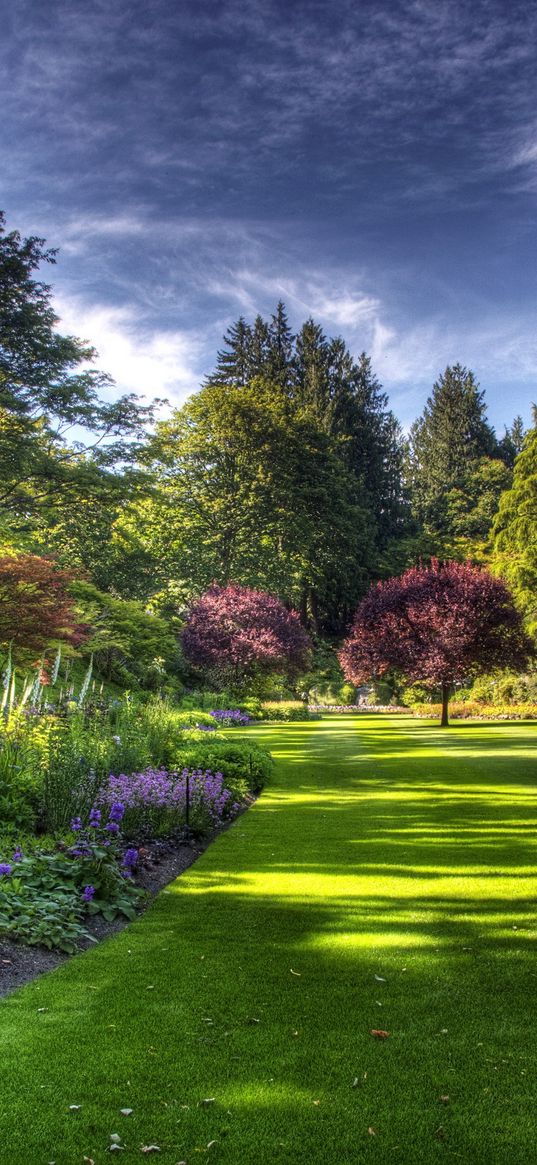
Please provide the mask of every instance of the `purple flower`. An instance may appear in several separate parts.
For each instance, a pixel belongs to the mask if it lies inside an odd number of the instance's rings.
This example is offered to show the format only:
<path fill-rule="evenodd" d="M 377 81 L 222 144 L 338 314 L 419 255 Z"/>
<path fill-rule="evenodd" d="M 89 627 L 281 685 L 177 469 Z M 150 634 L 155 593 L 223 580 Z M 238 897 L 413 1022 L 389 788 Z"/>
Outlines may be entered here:
<path fill-rule="evenodd" d="M 88 846 L 81 844 L 81 845 L 73 847 L 69 850 L 70 856 L 77 858 L 83 858 L 91 855 L 91 850 Z"/>
<path fill-rule="evenodd" d="M 82 829 L 82 821 L 79 815 L 71 820 L 71 831 L 76 832 Z"/>
<path fill-rule="evenodd" d="M 130 869 L 131 869 L 137 865 L 138 861 L 138 850 L 134 848 L 128 848 L 125 852 L 122 865 Z"/>
<path fill-rule="evenodd" d="M 87 885 L 84 889 L 82 897 L 84 902 L 88 903 L 92 900 L 95 895 L 95 888 L 91 885 Z"/>
<path fill-rule="evenodd" d="M 12 865 L 5 863 L 0 863 L 0 876 L 7 876 L 11 875 L 12 871 Z"/>
<path fill-rule="evenodd" d="M 105 830 L 109 832 L 115 834 L 119 833 L 119 826 L 115 821 L 110 821 L 105 825 Z"/>
<path fill-rule="evenodd" d="M 235 724 L 245 726 L 251 723 L 250 717 L 239 709 L 218 709 L 210 711 L 210 715 L 225 726 L 231 726 Z"/>
<path fill-rule="evenodd" d="M 109 818 L 111 822 L 121 823 L 125 812 L 125 805 L 121 802 L 117 801 L 112 804 L 109 813 Z"/>
<path fill-rule="evenodd" d="M 17 846 L 12 856 L 12 862 L 18 862 L 23 859 L 23 853 L 20 847 L 21 846 Z"/>
<path fill-rule="evenodd" d="M 101 819 L 102 815 L 101 810 L 94 806 L 90 811 L 89 824 L 90 828 L 98 828 L 101 823 Z"/>

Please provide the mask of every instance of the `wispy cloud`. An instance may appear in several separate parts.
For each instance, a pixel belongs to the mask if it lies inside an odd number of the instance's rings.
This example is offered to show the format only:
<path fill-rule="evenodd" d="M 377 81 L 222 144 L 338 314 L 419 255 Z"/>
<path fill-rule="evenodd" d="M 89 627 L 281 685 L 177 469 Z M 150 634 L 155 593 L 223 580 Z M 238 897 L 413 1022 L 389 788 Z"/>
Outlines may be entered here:
<path fill-rule="evenodd" d="M 115 386 L 110 395 L 116 396 L 124 392 L 134 392 L 147 400 L 155 398 L 168 398 L 171 404 L 177 406 L 199 388 L 201 376 L 200 355 L 200 341 L 197 336 L 179 331 L 160 331 L 148 328 L 133 310 L 125 307 L 113 309 L 98 305 L 88 306 L 75 299 L 67 300 L 57 296 L 55 304 L 60 321 L 59 328 L 65 334 L 76 335 L 90 342 L 99 354 L 95 364 L 114 378 Z"/>
<path fill-rule="evenodd" d="M 12 225 L 61 247 L 60 263 L 51 274 L 68 329 L 88 337 L 121 387 L 181 401 L 211 368 L 222 332 L 237 315 L 269 314 L 279 298 L 287 303 L 294 327 L 312 314 L 331 335 L 342 332 L 355 352 L 366 348 L 402 416 L 418 411 L 433 380 L 445 364 L 460 358 L 498 393 L 498 410 L 511 406 L 511 385 L 528 397 L 537 368 L 534 339 L 534 195 L 537 183 L 535 51 L 537 43 L 537 9 L 523 0 L 338 0 L 336 4 L 191 0 L 171 5 L 168 0 L 91 0 L 24 0 L 7 6 L 0 44 L 0 88 L 3 203 Z"/>

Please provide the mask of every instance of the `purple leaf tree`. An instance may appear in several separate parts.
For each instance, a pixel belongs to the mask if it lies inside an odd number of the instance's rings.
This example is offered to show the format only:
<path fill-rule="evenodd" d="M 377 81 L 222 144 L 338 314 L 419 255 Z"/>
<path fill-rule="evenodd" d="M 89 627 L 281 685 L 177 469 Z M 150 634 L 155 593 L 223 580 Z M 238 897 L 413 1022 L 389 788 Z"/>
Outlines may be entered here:
<path fill-rule="evenodd" d="M 191 664 L 208 676 L 211 681 L 239 687 L 254 676 L 272 673 L 282 673 L 291 678 L 307 668 L 311 646 L 309 637 L 301 625 L 297 612 L 287 610 L 281 601 L 268 593 L 233 584 L 224 587 L 214 584 L 192 607 L 182 634 L 182 643 L 185 656 Z"/>
<path fill-rule="evenodd" d="M 447 728 L 449 697 L 454 683 L 468 680 L 473 675 L 499 667 L 524 667 L 533 651 L 531 642 L 524 633 L 521 617 L 505 584 L 487 571 L 467 563 L 449 562 L 443 563 L 433 560 L 429 566 L 422 565 L 408 570 L 401 577 L 391 578 L 372 587 L 357 609 L 351 631 L 339 655 L 345 676 L 357 685 L 392 668 L 412 679 L 430 681 L 440 688 L 442 693 L 442 726 Z"/>

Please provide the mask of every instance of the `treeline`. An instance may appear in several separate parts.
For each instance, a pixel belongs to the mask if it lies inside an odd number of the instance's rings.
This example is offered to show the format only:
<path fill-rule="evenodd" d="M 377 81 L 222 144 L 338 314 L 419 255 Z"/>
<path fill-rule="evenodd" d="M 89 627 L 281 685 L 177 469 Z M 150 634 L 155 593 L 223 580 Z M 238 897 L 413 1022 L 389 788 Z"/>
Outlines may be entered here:
<path fill-rule="evenodd" d="M 525 434 L 519 417 L 499 439 L 487 419 L 485 398 L 471 371 L 458 365 L 447 368 L 434 386 L 423 413 L 405 438 L 365 352 L 355 359 L 341 338 L 329 338 L 311 318 L 293 335 L 282 302 L 269 320 L 238 320 L 227 332 L 215 368 L 199 391 L 155 427 L 152 413 L 130 394 L 110 405 L 100 395 L 110 382 L 104 374 L 84 369 L 95 354 L 82 341 L 58 333 L 49 287 L 35 273 L 56 259 L 41 240 L 7 232 L 0 216 L 0 513 L 4 554 L 52 555 L 79 578 L 75 588 L 81 615 L 93 628 L 85 647 L 112 678 L 150 684 L 179 668 L 175 634 L 188 603 L 213 583 L 233 582 L 273 592 L 300 612 L 303 623 L 319 638 L 341 639 L 367 585 L 428 557 L 489 560 L 506 575 L 531 622 L 537 623 L 533 598 L 537 576 L 537 430 Z"/>

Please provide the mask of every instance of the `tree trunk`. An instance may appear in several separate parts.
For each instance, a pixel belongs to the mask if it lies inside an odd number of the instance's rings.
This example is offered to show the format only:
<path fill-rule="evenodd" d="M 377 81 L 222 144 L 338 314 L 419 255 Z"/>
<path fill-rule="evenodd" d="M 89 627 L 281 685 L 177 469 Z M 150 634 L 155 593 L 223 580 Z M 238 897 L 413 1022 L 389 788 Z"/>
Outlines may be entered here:
<path fill-rule="evenodd" d="M 318 635 L 320 630 L 319 623 L 318 602 L 317 593 L 314 588 L 310 588 L 309 596 L 310 600 L 310 607 L 314 633 Z"/>
<path fill-rule="evenodd" d="M 441 727 L 448 727 L 449 725 L 448 708 L 450 692 L 450 684 L 442 684 L 442 708 Z"/>

